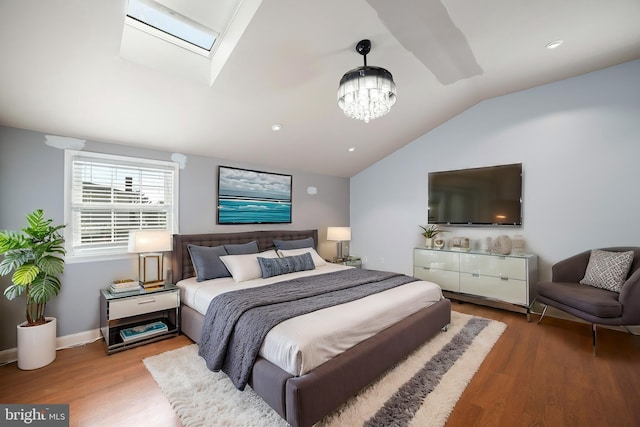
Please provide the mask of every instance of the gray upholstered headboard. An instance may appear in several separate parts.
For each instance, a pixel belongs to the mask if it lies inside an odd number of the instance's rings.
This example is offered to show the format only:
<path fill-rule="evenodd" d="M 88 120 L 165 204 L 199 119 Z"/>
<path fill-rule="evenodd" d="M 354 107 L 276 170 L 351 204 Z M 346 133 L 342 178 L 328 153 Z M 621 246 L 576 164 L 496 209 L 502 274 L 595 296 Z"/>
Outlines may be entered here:
<path fill-rule="evenodd" d="M 195 273 L 187 247 L 188 243 L 200 246 L 217 246 L 227 244 L 237 244 L 246 243 L 256 239 L 260 251 L 274 249 L 273 240 L 294 240 L 312 237 L 317 248 L 318 240 L 318 234 L 317 230 L 273 230 L 269 231 L 258 231 L 227 233 L 197 234 L 173 234 L 172 263 L 172 282 L 175 283 L 183 279 L 195 276 Z"/>

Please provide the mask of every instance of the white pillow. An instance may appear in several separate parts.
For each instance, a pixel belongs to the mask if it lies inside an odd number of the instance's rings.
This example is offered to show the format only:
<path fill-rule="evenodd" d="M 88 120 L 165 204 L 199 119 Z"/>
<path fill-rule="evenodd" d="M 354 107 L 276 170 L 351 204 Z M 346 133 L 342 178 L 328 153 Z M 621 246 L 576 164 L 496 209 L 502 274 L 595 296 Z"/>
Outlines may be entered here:
<path fill-rule="evenodd" d="M 312 257 L 314 263 L 316 267 L 325 266 L 327 263 L 317 252 L 314 248 L 310 248 L 305 248 L 282 250 L 277 250 L 278 254 L 280 257 L 301 255 L 305 253 L 310 253 Z"/>
<path fill-rule="evenodd" d="M 268 258 L 278 258 L 278 255 L 275 250 L 270 250 L 264 252 L 251 254 L 235 255 L 230 255 L 220 256 L 220 259 L 225 265 L 231 274 L 235 282 L 240 282 L 260 278 L 263 276 L 257 257 Z"/>

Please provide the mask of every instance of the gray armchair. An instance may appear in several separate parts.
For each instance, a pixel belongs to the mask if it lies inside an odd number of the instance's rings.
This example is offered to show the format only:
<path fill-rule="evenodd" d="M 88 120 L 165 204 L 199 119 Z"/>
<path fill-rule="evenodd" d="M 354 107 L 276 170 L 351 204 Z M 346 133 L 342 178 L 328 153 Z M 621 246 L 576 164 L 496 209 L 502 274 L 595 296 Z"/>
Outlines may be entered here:
<path fill-rule="evenodd" d="M 552 281 L 538 282 L 538 292 L 537 301 L 545 305 L 538 324 L 542 321 L 549 305 L 571 314 L 592 324 L 593 355 L 596 355 L 596 325 L 628 326 L 640 325 L 640 247 L 614 247 L 601 249 L 605 251 L 615 252 L 634 251 L 634 258 L 625 281 L 619 293 L 578 283 L 584 276 L 589 262 L 591 251 L 586 251 L 559 262 L 552 266 Z"/>

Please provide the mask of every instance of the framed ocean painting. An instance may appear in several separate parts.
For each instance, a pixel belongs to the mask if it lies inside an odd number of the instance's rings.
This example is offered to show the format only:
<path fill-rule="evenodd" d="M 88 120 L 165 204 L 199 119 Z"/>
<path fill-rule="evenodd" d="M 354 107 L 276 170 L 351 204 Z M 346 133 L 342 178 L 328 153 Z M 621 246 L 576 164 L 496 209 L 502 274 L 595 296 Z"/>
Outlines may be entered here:
<path fill-rule="evenodd" d="M 292 223 L 292 176 L 223 166 L 218 166 L 218 185 L 217 224 L 259 224 Z"/>

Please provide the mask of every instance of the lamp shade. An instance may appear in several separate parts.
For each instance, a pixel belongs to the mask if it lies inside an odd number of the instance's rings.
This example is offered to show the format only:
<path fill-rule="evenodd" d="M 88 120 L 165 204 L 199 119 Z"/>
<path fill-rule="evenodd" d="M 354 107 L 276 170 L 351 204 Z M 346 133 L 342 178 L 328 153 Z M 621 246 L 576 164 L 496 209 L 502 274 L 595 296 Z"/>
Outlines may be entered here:
<path fill-rule="evenodd" d="M 166 230 L 137 230 L 129 233 L 128 252 L 133 253 L 164 252 L 172 250 L 171 234 Z"/>
<path fill-rule="evenodd" d="M 350 227 L 327 227 L 327 240 L 332 241 L 351 241 L 351 231 Z"/>

